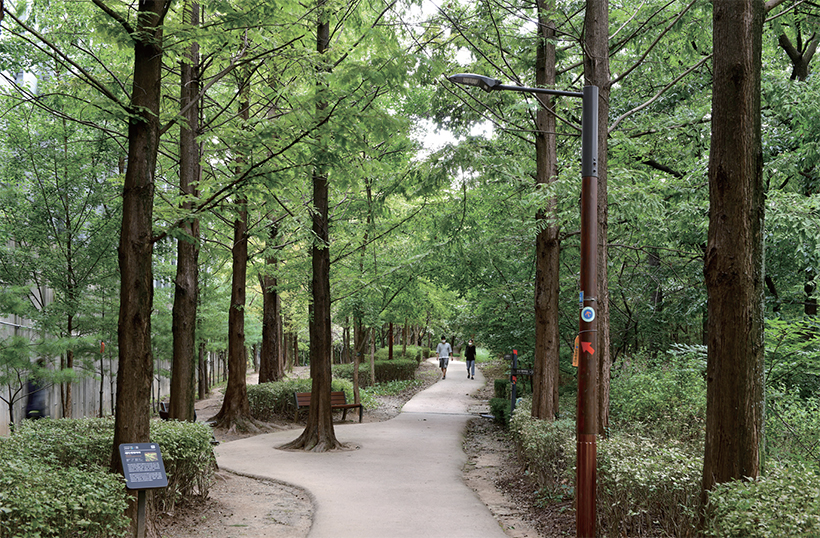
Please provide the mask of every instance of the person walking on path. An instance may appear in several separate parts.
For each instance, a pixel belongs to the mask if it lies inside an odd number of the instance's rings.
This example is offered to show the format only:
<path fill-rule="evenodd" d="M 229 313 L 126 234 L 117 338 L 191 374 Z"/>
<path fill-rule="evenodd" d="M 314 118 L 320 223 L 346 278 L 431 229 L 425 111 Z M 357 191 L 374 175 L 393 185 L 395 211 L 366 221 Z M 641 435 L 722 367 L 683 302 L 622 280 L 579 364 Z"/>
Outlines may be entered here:
<path fill-rule="evenodd" d="M 467 371 L 467 379 L 474 379 L 475 371 L 476 348 L 474 344 L 472 339 L 470 339 L 467 345 L 465 352 L 465 356 Z"/>
<path fill-rule="evenodd" d="M 446 379 L 446 374 L 450 356 L 452 352 L 452 348 L 446 340 L 446 336 L 441 336 L 441 342 L 437 346 L 436 350 L 439 361 L 439 365 L 441 369 L 442 373 L 442 379 Z"/>

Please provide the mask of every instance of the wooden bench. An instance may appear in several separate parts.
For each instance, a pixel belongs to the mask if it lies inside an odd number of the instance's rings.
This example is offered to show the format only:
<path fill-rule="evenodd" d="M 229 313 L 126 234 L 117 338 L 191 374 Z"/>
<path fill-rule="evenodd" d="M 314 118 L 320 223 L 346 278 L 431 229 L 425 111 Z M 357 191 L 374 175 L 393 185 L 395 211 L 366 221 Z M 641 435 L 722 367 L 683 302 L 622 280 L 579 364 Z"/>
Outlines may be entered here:
<path fill-rule="evenodd" d="M 337 392 L 331 392 L 331 410 L 342 409 L 343 413 L 342 420 L 346 419 L 347 409 L 359 408 L 359 422 L 362 423 L 363 413 L 363 405 L 360 403 L 347 403 L 345 394 L 342 390 Z M 308 392 L 295 392 L 295 398 L 296 408 L 294 421 L 298 421 L 298 415 L 300 410 L 310 406 L 312 393 Z"/>

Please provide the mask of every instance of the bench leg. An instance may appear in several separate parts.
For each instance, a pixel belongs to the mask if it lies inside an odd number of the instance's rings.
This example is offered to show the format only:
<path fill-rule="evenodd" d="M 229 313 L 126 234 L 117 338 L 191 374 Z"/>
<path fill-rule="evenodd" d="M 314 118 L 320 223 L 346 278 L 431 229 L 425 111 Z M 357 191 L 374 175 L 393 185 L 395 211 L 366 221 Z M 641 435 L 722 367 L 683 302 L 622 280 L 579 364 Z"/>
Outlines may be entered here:
<path fill-rule="evenodd" d="M 346 418 L 347 408 L 344 408 L 343 411 L 343 415 L 342 419 L 343 421 L 347 419 Z"/>
<path fill-rule="evenodd" d="M 363 406 L 360 406 L 359 409 L 359 422 L 362 423 L 363 411 Z"/>

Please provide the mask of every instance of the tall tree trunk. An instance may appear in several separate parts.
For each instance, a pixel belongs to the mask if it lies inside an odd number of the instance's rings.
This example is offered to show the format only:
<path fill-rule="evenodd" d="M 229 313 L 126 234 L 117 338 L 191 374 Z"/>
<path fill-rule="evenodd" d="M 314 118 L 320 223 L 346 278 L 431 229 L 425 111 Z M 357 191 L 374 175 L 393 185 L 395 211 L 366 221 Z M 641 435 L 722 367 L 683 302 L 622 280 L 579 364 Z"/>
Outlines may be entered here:
<path fill-rule="evenodd" d="M 555 198 L 550 198 L 547 207 L 536 213 L 536 220 L 543 223 L 536 237 L 535 318 L 535 354 L 533 384 L 532 417 L 553 421 L 558 411 L 558 386 L 560 339 L 558 321 L 559 316 L 560 268 L 560 251 L 559 230 L 555 213 L 557 204 Z M 556 122 L 553 99 L 545 95 L 539 97 L 541 104 L 536 115 L 536 188 L 543 188 L 557 179 Z M 553 87 L 556 81 L 555 56 L 555 24 L 551 19 L 554 9 L 554 0 L 538 0 L 538 41 L 536 59 L 536 87 Z"/>
<path fill-rule="evenodd" d="M 759 473 L 761 440 L 764 414 L 763 383 L 763 245 L 762 232 L 764 219 L 760 104 L 762 39 L 764 4 L 763 0 L 714 0 L 713 5 L 713 50 L 712 133 L 709 166 L 710 220 L 704 270 L 708 299 L 707 411 L 702 502 L 706 501 L 708 492 L 716 484 L 746 477 L 756 478 Z"/>
<path fill-rule="evenodd" d="M 72 386 L 72 381 L 68 381 L 63 384 L 62 418 L 72 418 L 73 403 Z M 70 349 L 66 351 L 64 365 L 64 369 L 69 370 L 73 370 L 74 360 L 74 351 Z"/>
<path fill-rule="evenodd" d="M 163 20 L 170 3 L 162 0 L 144 0 L 139 3 L 136 18 L 136 31 L 129 33 L 134 41 L 134 66 L 128 130 L 128 157 L 123 188 L 122 222 L 118 254 L 121 281 L 118 323 L 118 371 L 114 431 L 110 463 L 112 471 L 122 474 L 123 468 L 119 453 L 119 444 L 146 442 L 150 440 L 150 398 L 154 367 L 151 343 L 151 315 L 153 304 L 153 236 L 152 232 L 154 183 L 160 131 L 159 120 L 163 50 Z M 137 513 L 136 496 L 130 496 L 126 514 L 132 521 L 132 532 L 136 533 Z M 153 502 L 148 502 L 148 521 L 152 521 Z"/>
<path fill-rule="evenodd" d="M 394 331 L 393 322 L 389 322 L 388 329 L 389 334 L 388 343 L 388 360 L 393 360 L 394 342 Z"/>
<path fill-rule="evenodd" d="M 259 277 L 262 281 L 263 305 L 262 334 L 262 344 L 260 360 L 259 383 L 273 382 L 284 378 L 284 364 L 282 358 L 281 333 L 280 297 L 277 290 L 277 278 L 270 273 L 276 270 L 277 261 L 275 250 L 278 233 L 278 227 L 276 223 L 271 223 L 269 231 L 270 243 L 269 247 L 270 251 L 266 258 L 266 273 Z"/>
<path fill-rule="evenodd" d="M 313 176 L 313 204 L 312 227 L 314 242 L 312 250 L 312 278 L 311 283 L 312 297 L 309 328 L 310 342 L 310 371 L 312 379 L 312 396 L 306 428 L 299 438 L 284 447 L 321 452 L 336 449 L 341 445 L 336 438 L 333 426 L 330 401 L 332 374 L 331 367 L 331 317 L 329 231 L 329 195 L 327 165 L 321 151 L 315 158 Z M 318 0 L 317 52 L 323 56 L 329 48 L 330 26 L 326 9 L 326 0 Z M 322 95 L 325 90 L 320 82 L 317 90 L 320 94 L 317 106 L 317 120 L 324 123 L 327 112 L 327 104 Z M 320 135 L 319 146 L 328 143 L 327 138 Z"/>
<path fill-rule="evenodd" d="M 407 352 L 407 348 L 408 342 L 410 338 L 410 334 L 409 321 L 406 317 L 403 330 L 402 347 L 402 356 L 406 359 Z"/>
<path fill-rule="evenodd" d="M 208 362 L 206 359 L 206 344 L 203 340 L 199 345 L 199 357 L 198 380 L 198 397 L 202 399 L 206 398 L 209 392 L 208 379 Z"/>
<path fill-rule="evenodd" d="M 114 438 L 111 460 L 111 470 L 122 473 L 118 445 L 122 443 L 145 442 L 149 440 L 149 407 L 153 370 L 153 360 L 151 346 L 151 313 L 153 302 L 153 283 L 152 260 L 153 253 L 152 218 L 154 182 L 159 136 L 159 116 L 163 49 L 162 20 L 166 7 L 162 0 L 147 0 L 140 3 L 137 18 L 137 31 L 134 35 L 134 78 L 131 99 L 132 114 L 128 125 L 128 157 L 123 189 L 122 226 L 118 254 L 121 278 L 118 335 L 119 366 L 118 370 Z"/>
<path fill-rule="evenodd" d="M 598 162 L 598 247 L 597 266 L 598 270 L 597 311 L 598 347 L 594 349 L 597 356 L 598 410 L 598 434 L 605 434 L 609 427 L 609 394 L 611 365 L 608 280 L 607 267 L 608 224 L 607 183 L 608 111 L 609 113 L 610 77 L 608 37 L 608 0 L 587 0 L 584 26 L 585 38 L 584 72 L 585 83 L 599 87 Z"/>
<path fill-rule="evenodd" d="M 375 376 L 375 345 L 376 339 L 375 328 L 371 328 L 370 335 L 370 355 L 369 359 L 370 367 L 370 374 L 371 384 L 375 385 L 376 381 Z"/>
<path fill-rule="evenodd" d="M 185 220 L 181 227 L 184 237 L 177 240 L 178 249 L 174 299 L 172 317 L 173 352 L 169 409 L 169 418 L 194 422 L 195 418 L 196 326 L 198 295 L 199 220 L 195 218 Z M 181 82 L 180 105 L 183 110 L 184 121 L 180 124 L 180 157 L 179 176 L 181 193 L 188 197 L 196 197 L 200 175 L 198 134 L 199 130 L 199 47 L 198 43 L 192 43 L 181 64 Z M 194 27 L 199 25 L 199 3 L 193 2 L 185 5 L 183 9 L 188 23 Z M 193 207 L 193 201 L 187 199 L 182 205 L 183 210 L 190 211 Z"/>
<path fill-rule="evenodd" d="M 217 426 L 230 429 L 248 429 L 252 427 L 246 381 L 247 373 L 247 360 L 245 344 L 244 319 L 246 300 L 246 286 L 248 255 L 248 222 L 247 199 L 239 195 L 235 203 L 237 215 L 234 221 L 234 227 L 232 251 L 232 277 L 231 300 L 228 322 L 228 380 L 221 410 L 214 418 Z M 240 106 L 239 117 L 246 123 L 249 119 L 249 70 L 245 70 L 240 89 Z M 246 160 L 243 155 L 237 158 L 237 175 L 241 174 Z"/>

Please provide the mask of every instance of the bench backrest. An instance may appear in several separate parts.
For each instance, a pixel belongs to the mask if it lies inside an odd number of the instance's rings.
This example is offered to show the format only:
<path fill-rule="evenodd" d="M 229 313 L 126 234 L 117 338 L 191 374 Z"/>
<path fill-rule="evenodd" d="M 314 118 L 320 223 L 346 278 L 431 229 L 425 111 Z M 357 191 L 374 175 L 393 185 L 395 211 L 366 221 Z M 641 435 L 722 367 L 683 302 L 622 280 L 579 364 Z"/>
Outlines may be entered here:
<path fill-rule="evenodd" d="M 295 392 L 297 407 L 306 407 L 311 405 L 311 397 L 312 393 L 308 392 Z M 331 392 L 331 405 L 346 405 L 346 397 L 344 391 L 338 391 L 334 392 Z"/>

